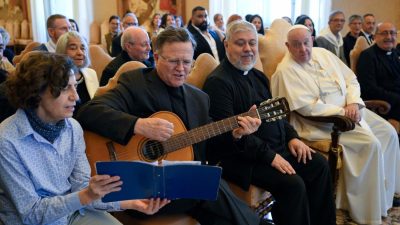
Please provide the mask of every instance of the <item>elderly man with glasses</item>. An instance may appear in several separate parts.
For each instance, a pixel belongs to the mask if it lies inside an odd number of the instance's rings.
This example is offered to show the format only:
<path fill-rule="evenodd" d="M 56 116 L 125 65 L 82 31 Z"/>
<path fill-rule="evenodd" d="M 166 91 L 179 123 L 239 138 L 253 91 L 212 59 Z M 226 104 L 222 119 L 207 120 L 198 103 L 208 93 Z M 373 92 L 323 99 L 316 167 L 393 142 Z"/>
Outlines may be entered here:
<path fill-rule="evenodd" d="M 391 109 L 387 115 L 384 115 L 385 118 L 390 119 L 400 120 L 400 50 L 396 49 L 397 37 L 397 29 L 391 22 L 385 22 L 378 25 L 375 35 L 375 44 L 361 53 L 359 59 L 357 66 L 357 73 L 361 88 L 361 95 L 363 99 L 378 99 L 388 101 L 391 105 Z"/>
<path fill-rule="evenodd" d="M 346 63 L 346 61 L 343 48 L 343 40 L 342 36 L 340 32 L 343 28 L 345 23 L 345 16 L 343 12 L 341 11 L 333 11 L 330 15 L 328 24 L 329 26 L 321 31 L 319 36 L 316 39 L 317 46 L 320 47 L 324 48 L 330 51 L 338 57 L 345 63 Z"/>

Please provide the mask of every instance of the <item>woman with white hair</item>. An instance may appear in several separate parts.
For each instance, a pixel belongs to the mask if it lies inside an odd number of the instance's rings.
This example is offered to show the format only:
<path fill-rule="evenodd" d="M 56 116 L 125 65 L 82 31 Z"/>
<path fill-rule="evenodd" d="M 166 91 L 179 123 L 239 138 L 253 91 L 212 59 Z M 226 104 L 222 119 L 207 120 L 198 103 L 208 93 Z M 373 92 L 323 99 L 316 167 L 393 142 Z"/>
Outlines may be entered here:
<path fill-rule="evenodd" d="M 96 72 L 92 69 L 87 67 L 90 65 L 90 59 L 88 49 L 88 45 L 85 39 L 82 35 L 75 31 L 71 31 L 64 34 L 58 39 L 56 49 L 56 53 L 60 53 L 68 55 L 72 59 L 74 63 L 78 68 L 79 72 L 76 76 L 76 80 L 78 85 L 77 89 L 80 99 L 79 103 L 76 108 L 93 98 L 96 91 L 99 86 L 98 78 Z M 74 111 L 77 112 L 77 109 Z"/>

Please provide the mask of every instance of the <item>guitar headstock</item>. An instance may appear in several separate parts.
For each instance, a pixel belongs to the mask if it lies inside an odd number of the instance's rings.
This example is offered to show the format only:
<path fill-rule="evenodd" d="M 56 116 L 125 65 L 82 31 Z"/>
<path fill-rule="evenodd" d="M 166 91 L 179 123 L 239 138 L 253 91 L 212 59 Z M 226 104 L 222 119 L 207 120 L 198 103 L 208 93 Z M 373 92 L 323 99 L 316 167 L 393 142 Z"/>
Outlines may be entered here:
<path fill-rule="evenodd" d="M 289 105 L 285 97 L 278 97 L 270 99 L 269 99 L 261 103 L 257 110 L 259 117 L 262 121 L 265 118 L 266 122 L 270 122 L 278 120 L 286 117 L 286 115 L 291 112 L 290 111 Z"/>

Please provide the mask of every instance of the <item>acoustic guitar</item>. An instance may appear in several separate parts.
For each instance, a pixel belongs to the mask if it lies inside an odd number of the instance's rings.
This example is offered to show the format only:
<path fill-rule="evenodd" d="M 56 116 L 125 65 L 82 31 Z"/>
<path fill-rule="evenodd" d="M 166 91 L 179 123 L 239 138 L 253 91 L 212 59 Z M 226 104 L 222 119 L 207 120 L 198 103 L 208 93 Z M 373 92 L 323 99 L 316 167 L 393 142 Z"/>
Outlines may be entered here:
<path fill-rule="evenodd" d="M 290 111 L 286 98 L 276 98 L 263 101 L 258 108 L 238 115 L 215 122 L 187 131 L 184 124 L 178 116 L 171 112 L 161 111 L 149 116 L 153 118 L 162 118 L 174 124 L 174 135 L 166 141 L 161 142 L 149 139 L 140 135 L 134 135 L 130 140 L 127 145 L 121 145 L 99 135 L 89 131 L 84 131 L 84 136 L 86 144 L 86 153 L 89 161 L 92 168 L 92 172 L 95 172 L 94 167 L 95 162 L 100 161 L 108 161 L 125 160 L 129 161 L 138 160 L 151 162 L 162 159 L 179 161 L 186 160 L 193 160 L 193 150 L 191 145 L 235 129 L 239 127 L 237 120 L 237 116 L 248 116 L 269 122 L 284 118 Z"/>

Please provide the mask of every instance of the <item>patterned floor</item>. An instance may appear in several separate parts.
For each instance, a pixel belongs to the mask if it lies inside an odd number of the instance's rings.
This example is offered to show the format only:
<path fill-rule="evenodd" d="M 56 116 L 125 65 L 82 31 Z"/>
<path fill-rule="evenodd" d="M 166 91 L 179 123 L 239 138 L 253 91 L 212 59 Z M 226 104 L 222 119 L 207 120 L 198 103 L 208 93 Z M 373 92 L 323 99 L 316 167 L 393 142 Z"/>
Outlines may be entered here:
<path fill-rule="evenodd" d="M 400 207 L 395 207 L 389 210 L 389 214 L 387 218 L 384 218 L 383 223 L 382 225 L 400 225 Z M 348 212 L 343 210 L 337 210 L 336 215 L 337 221 L 337 225 L 360 225 L 352 221 L 348 214 Z"/>

